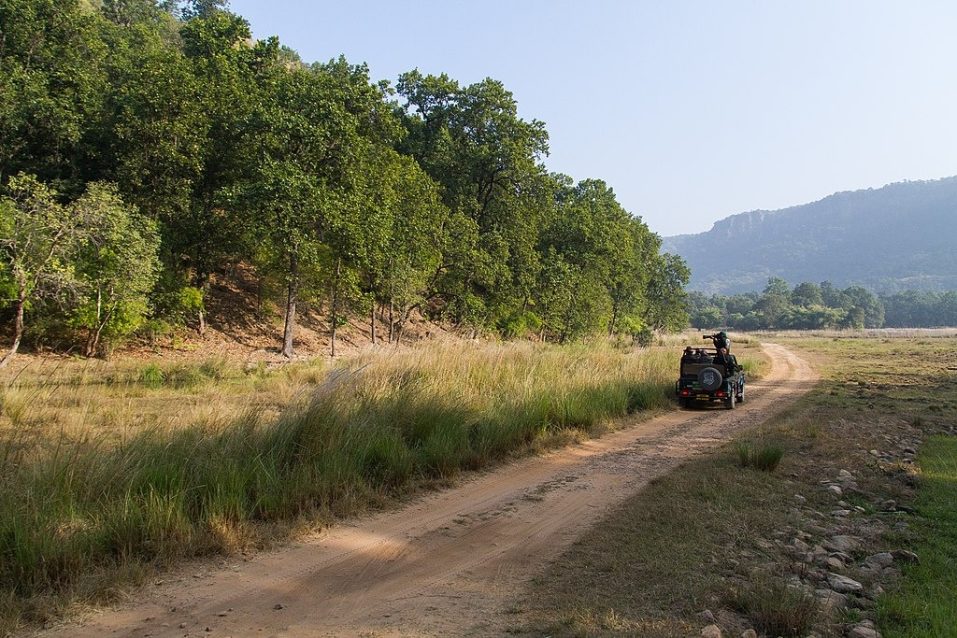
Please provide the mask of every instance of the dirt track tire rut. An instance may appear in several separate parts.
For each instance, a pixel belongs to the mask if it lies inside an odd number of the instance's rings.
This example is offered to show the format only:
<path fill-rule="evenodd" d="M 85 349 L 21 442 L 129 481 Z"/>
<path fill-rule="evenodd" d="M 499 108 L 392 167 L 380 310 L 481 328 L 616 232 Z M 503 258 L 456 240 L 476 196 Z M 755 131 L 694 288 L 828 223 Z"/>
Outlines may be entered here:
<path fill-rule="evenodd" d="M 737 410 L 677 411 L 623 428 L 605 437 L 505 466 L 446 491 L 428 495 L 400 509 L 339 526 L 288 547 L 203 575 L 183 574 L 162 585 L 143 590 L 132 604 L 43 635 L 99 637 L 268 636 L 282 637 L 375 635 L 390 636 L 501 635 L 504 608 L 521 598 L 524 585 L 612 507 L 691 456 L 709 453 L 741 431 L 758 425 L 809 390 L 817 377 L 808 364 L 785 348 L 771 343 L 763 345 L 774 364 L 766 379 L 749 385 L 747 406 Z"/>

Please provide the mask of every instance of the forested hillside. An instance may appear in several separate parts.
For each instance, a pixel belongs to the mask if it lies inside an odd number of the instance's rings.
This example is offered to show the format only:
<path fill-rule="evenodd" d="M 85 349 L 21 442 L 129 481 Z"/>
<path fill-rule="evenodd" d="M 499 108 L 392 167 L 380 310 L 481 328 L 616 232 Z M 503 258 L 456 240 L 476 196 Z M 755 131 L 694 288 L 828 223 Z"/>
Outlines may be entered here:
<path fill-rule="evenodd" d="M 21 343 L 81 345 L 88 356 L 108 351 L 143 329 L 205 329 L 206 297 L 213 282 L 238 263 L 255 274 L 284 327 L 275 337 L 286 356 L 294 355 L 297 315 L 306 307 L 323 312 L 332 337 L 348 318 L 361 314 L 391 340 L 414 312 L 462 329 L 563 341 L 596 332 L 637 334 L 684 325 L 683 289 L 689 274 L 680 258 L 660 254 L 660 238 L 620 206 L 608 185 L 594 178 L 579 182 L 547 171 L 548 136 L 543 122 L 520 119 L 512 93 L 494 79 L 463 86 L 450 77 L 407 72 L 393 85 L 371 79 L 365 66 L 342 59 L 308 65 L 276 39 L 253 41 L 249 24 L 219 0 L 196 0 L 184 4 L 151 0 L 0 0 L 0 276 L 12 354 Z"/>
<path fill-rule="evenodd" d="M 685 258 L 692 272 L 690 288 L 707 293 L 741 293 L 761 291 L 770 277 L 778 277 L 790 283 L 828 281 L 839 287 L 855 285 L 889 294 L 911 289 L 933 291 L 957 290 L 957 177 L 938 180 L 896 183 L 881 188 L 834 194 L 817 202 L 776 211 L 752 211 L 718 221 L 708 233 L 670 237 L 664 241 L 664 248 Z"/>

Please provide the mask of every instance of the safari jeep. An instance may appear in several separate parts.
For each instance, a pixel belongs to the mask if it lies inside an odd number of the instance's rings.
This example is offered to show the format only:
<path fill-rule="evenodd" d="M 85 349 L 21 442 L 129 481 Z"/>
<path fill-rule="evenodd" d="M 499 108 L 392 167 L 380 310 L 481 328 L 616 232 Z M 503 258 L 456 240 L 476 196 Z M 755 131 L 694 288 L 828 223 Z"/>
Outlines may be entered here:
<path fill-rule="evenodd" d="M 701 405 L 706 405 L 717 402 L 723 403 L 727 409 L 734 409 L 736 404 L 744 401 L 745 375 L 741 368 L 733 357 L 729 357 L 728 364 L 716 363 L 717 350 L 697 348 L 694 356 L 683 355 L 680 366 L 680 377 L 676 384 L 676 393 L 679 405 L 686 408 Z"/>

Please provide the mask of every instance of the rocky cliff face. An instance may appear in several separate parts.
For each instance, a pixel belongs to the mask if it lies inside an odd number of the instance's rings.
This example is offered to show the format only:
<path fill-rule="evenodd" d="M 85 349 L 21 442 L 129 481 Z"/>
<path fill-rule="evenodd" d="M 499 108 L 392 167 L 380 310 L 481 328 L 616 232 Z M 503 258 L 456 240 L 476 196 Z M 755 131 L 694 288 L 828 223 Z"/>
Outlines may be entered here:
<path fill-rule="evenodd" d="M 813 203 L 775 211 L 751 211 L 720 220 L 706 233 L 664 238 L 663 250 L 681 255 L 692 269 L 691 288 L 709 293 L 731 293 L 762 289 L 770 276 L 782 277 L 790 283 L 830 281 L 838 286 L 861 285 L 877 291 L 892 291 L 909 288 L 938 290 L 957 289 L 957 176 L 940 180 L 895 183 L 882 188 L 837 193 Z"/>

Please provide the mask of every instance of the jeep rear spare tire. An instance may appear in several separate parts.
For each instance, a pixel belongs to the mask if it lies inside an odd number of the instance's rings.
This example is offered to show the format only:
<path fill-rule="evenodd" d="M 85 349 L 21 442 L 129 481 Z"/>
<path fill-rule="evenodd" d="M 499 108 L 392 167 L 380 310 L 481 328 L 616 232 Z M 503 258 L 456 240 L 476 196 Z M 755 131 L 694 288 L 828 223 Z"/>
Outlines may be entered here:
<path fill-rule="evenodd" d="M 720 388 L 723 382 L 723 377 L 721 373 L 717 368 L 711 367 L 707 367 L 698 372 L 698 381 L 700 385 L 705 391 L 712 392 Z"/>

